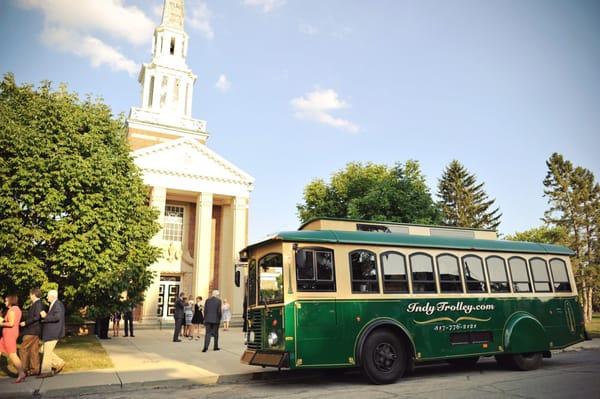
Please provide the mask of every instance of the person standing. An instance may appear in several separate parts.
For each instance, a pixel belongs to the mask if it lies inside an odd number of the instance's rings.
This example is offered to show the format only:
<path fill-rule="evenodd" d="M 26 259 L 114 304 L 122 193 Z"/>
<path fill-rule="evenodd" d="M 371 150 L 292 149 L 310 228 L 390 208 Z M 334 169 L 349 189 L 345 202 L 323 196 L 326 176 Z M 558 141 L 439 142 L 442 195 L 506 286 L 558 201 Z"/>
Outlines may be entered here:
<path fill-rule="evenodd" d="M 222 316 L 222 304 L 219 298 L 219 290 L 214 290 L 211 297 L 206 300 L 204 310 L 205 340 L 202 352 L 206 352 L 210 343 L 211 337 L 214 337 L 214 350 L 216 351 L 220 350 L 218 343 L 219 328 Z"/>
<path fill-rule="evenodd" d="M 192 320 L 193 318 L 193 308 L 194 302 L 190 299 L 184 298 L 184 303 L 185 325 L 184 336 L 188 337 L 191 341 L 193 338 Z"/>
<path fill-rule="evenodd" d="M 25 380 L 26 376 L 22 366 L 22 363 L 17 354 L 17 339 L 19 335 L 19 326 L 22 314 L 21 310 L 18 306 L 18 297 L 15 295 L 8 295 L 5 299 L 5 303 L 8 308 L 5 318 L 0 318 L 0 327 L 2 327 L 2 336 L 0 339 L 0 353 L 6 353 L 18 371 L 18 376 L 14 383 L 20 383 Z"/>
<path fill-rule="evenodd" d="M 173 342 L 181 342 L 180 337 L 182 325 L 184 324 L 185 317 L 184 308 L 184 303 L 183 299 L 186 295 L 182 292 L 181 292 L 175 302 L 175 308 L 174 313 L 175 325 L 173 338 Z"/>
<path fill-rule="evenodd" d="M 127 307 L 129 308 L 124 312 L 124 337 L 134 337 L 133 320 L 133 310 L 131 307 Z"/>
<path fill-rule="evenodd" d="M 41 292 L 39 288 L 34 288 L 30 290 L 30 296 L 31 305 L 26 316 L 25 320 L 20 323 L 22 339 L 22 343 L 18 353 L 23 365 L 23 368 L 27 375 L 39 375 L 41 363 L 40 360 L 40 339 L 42 331 L 41 318 L 41 313 L 43 306 L 41 299 Z"/>
<path fill-rule="evenodd" d="M 113 332 L 113 337 L 118 337 L 120 332 L 120 323 L 122 316 L 120 312 L 114 312 L 112 316 Z"/>
<path fill-rule="evenodd" d="M 196 331 L 196 340 L 199 340 L 200 336 L 200 325 L 204 323 L 203 308 L 202 301 L 202 297 L 198 296 L 194 305 L 194 313 L 192 319 L 192 325 L 195 327 L 192 329 Z M 193 330 L 192 333 L 193 336 Z"/>
<path fill-rule="evenodd" d="M 222 311 L 222 315 L 224 327 L 224 331 L 228 331 L 231 318 L 231 312 L 230 305 L 226 299 L 223 300 Z"/>
<path fill-rule="evenodd" d="M 55 347 L 59 339 L 65 337 L 65 309 L 63 303 L 58 298 L 58 294 L 57 290 L 50 290 L 47 295 L 47 299 L 50 304 L 48 312 L 41 311 L 42 323 L 43 359 L 39 378 L 50 377 L 61 372 L 65 365 L 65 361 L 58 356 L 54 352 Z"/>

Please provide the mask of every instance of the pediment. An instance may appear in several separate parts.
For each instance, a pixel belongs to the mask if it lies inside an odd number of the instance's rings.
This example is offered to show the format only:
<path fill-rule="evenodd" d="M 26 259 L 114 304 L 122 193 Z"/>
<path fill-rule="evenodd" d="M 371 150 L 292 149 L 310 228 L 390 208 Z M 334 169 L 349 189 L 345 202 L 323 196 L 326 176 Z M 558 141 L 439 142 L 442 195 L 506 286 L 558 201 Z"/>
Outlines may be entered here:
<path fill-rule="evenodd" d="M 255 179 L 204 145 L 191 138 L 183 138 L 166 142 L 137 150 L 132 153 L 136 164 L 146 173 L 150 172 L 194 179 L 215 181 L 232 184 L 253 185 Z"/>

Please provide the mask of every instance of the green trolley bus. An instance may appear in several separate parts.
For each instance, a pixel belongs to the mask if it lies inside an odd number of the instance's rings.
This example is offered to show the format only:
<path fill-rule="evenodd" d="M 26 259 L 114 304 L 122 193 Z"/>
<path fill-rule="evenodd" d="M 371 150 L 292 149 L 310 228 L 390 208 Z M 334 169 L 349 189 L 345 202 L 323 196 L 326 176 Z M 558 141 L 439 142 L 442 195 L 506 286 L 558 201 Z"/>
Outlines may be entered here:
<path fill-rule="evenodd" d="M 584 340 L 584 324 L 569 259 L 573 252 L 566 247 L 544 244 L 498 240 L 494 231 L 321 218 L 304 224 L 298 231 L 284 232 L 248 247 L 241 252 L 241 257 L 248 262 L 247 299 L 247 348 L 240 360 L 246 364 L 290 369 L 359 367 L 371 383 L 382 384 L 394 382 L 409 368 L 422 362 L 443 360 L 461 366 L 474 365 L 481 356 L 494 356 L 500 365 L 520 370 L 531 370 L 540 367 L 543 357 L 550 357 L 552 349 L 560 349 Z"/>

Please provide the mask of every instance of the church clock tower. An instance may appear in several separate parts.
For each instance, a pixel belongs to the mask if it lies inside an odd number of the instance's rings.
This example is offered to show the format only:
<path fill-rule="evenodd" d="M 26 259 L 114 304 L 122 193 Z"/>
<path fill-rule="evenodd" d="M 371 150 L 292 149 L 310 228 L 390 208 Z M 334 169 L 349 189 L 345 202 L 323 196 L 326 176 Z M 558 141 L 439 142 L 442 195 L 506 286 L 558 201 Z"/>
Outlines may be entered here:
<path fill-rule="evenodd" d="M 162 22 L 154 31 L 152 46 L 152 61 L 142 65 L 138 80 L 142 86 L 141 107 L 132 107 L 128 121 L 130 143 L 134 149 L 140 148 L 170 139 L 182 137 L 194 137 L 204 144 L 208 136 L 206 129 L 206 122 L 191 117 L 193 93 L 193 87 L 197 77 L 187 65 L 186 60 L 189 38 L 188 34 L 184 30 L 184 0 L 166 0 L 162 16 Z"/>

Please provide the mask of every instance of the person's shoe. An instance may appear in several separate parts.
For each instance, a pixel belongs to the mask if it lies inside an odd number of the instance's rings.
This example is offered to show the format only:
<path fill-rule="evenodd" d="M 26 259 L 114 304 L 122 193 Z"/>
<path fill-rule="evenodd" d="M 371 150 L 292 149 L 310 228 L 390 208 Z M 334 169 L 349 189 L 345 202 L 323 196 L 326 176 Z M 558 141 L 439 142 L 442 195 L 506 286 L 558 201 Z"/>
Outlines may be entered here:
<path fill-rule="evenodd" d="M 214 348 L 214 351 L 218 351 L 221 349 L 219 348 Z"/>
<path fill-rule="evenodd" d="M 124 335 L 123 337 L 128 337 L 128 335 Z"/>
<path fill-rule="evenodd" d="M 131 337 L 136 337 L 133 335 L 133 334 L 129 336 Z"/>
<path fill-rule="evenodd" d="M 207 349 L 205 348 L 201 351 L 203 352 L 207 352 Z"/>
<path fill-rule="evenodd" d="M 52 372 L 49 372 L 45 373 L 41 373 L 35 378 L 39 378 L 41 379 L 51 377 L 54 375 Z"/>
<path fill-rule="evenodd" d="M 55 369 L 54 368 L 53 374 L 55 375 L 60 373 L 63 369 L 65 365 L 65 363 L 62 364 Z"/>
<path fill-rule="evenodd" d="M 175 339 L 177 340 L 173 340 L 173 342 L 181 342 L 181 339 Z"/>

